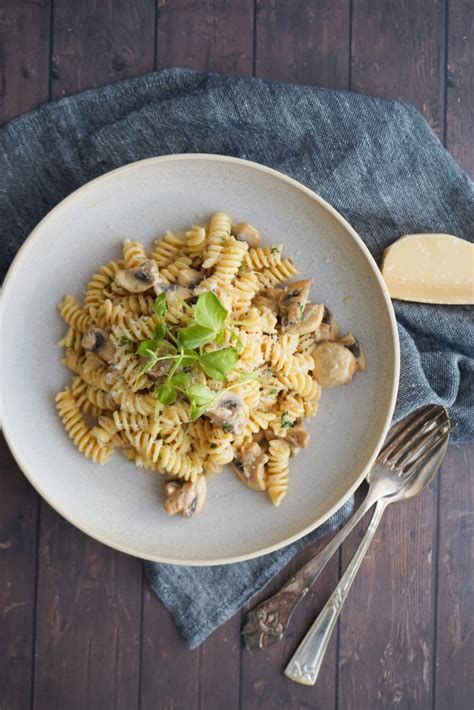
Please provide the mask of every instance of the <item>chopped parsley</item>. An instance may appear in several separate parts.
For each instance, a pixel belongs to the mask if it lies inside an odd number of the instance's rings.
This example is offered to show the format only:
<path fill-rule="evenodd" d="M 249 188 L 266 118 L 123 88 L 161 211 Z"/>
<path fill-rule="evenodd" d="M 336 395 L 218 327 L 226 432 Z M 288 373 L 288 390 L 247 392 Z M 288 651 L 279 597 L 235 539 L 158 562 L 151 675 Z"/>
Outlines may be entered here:
<path fill-rule="evenodd" d="M 298 305 L 299 317 L 301 321 L 303 318 L 305 306 L 306 305 L 302 302 L 298 302 Z"/>
<path fill-rule="evenodd" d="M 228 433 L 232 432 L 234 428 L 233 424 L 226 422 L 224 422 L 222 427 L 222 431 L 223 429 L 224 433 Z"/>
<path fill-rule="evenodd" d="M 289 415 L 287 411 L 286 411 L 282 413 L 281 418 L 281 425 L 283 429 L 291 428 L 295 426 L 295 422 L 289 417 Z"/>
<path fill-rule="evenodd" d="M 215 443 L 211 443 L 210 445 L 210 449 L 215 449 L 217 448 L 217 444 Z"/>
<path fill-rule="evenodd" d="M 120 339 L 119 344 L 122 346 L 127 344 L 131 342 L 129 338 L 127 336 L 123 335 Z"/>

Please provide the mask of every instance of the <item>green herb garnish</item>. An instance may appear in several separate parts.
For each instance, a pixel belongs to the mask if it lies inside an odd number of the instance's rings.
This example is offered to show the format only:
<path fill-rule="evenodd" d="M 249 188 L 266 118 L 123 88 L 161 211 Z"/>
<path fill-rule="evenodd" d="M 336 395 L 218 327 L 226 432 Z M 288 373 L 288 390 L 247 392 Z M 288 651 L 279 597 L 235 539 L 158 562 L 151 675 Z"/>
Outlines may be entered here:
<path fill-rule="evenodd" d="M 193 323 L 173 333 L 165 320 L 167 309 L 166 293 L 161 294 L 155 299 L 154 310 L 161 320 L 154 330 L 154 338 L 145 340 L 138 344 L 137 354 L 147 360 L 139 374 L 149 371 L 160 361 L 167 360 L 174 361 L 165 382 L 156 388 L 158 410 L 160 403 L 164 405 L 174 403 L 179 393 L 186 397 L 191 405 L 191 417 L 193 421 L 201 416 L 226 389 L 231 389 L 240 383 L 234 383 L 220 392 L 215 392 L 205 385 L 196 384 L 192 385 L 187 373 L 196 364 L 211 378 L 224 383 L 230 373 L 235 369 L 243 346 L 235 333 L 232 338 L 236 343 L 235 347 L 226 347 L 208 352 L 202 352 L 203 346 L 209 343 L 223 344 L 225 337 L 225 333 L 228 311 L 214 293 L 206 292 L 199 296 L 194 308 L 185 303 L 185 307 L 193 313 Z M 239 382 L 251 379 L 255 376 L 244 372 Z"/>
<path fill-rule="evenodd" d="M 281 424 L 282 428 L 286 429 L 287 428 L 291 428 L 295 426 L 295 422 L 290 418 L 288 412 L 286 411 L 282 413 L 281 418 Z"/>
<path fill-rule="evenodd" d="M 222 429 L 224 433 L 228 433 L 233 431 L 234 427 L 231 423 L 225 422 L 224 421 L 222 428 Z"/>

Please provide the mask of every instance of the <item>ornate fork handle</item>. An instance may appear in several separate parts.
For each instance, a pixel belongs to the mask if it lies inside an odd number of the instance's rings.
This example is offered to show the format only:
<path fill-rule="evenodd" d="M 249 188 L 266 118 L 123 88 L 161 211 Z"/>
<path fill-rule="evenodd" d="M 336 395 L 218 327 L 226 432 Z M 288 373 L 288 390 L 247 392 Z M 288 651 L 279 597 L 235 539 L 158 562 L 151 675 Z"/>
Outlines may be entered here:
<path fill-rule="evenodd" d="M 342 608 L 350 589 L 375 533 L 387 504 L 385 500 L 380 500 L 377 504 L 370 523 L 364 536 L 345 572 L 334 591 L 299 646 L 285 669 L 285 675 L 293 681 L 307 685 L 315 685 L 324 657 Z"/>
<path fill-rule="evenodd" d="M 377 499 L 369 493 L 354 514 L 346 524 L 318 554 L 307 563 L 274 595 L 261 603 L 247 614 L 242 631 L 244 642 L 247 649 L 251 650 L 265 648 L 280 641 L 283 637 L 292 615 L 301 600 L 306 594 L 314 583 L 332 556 L 357 524 Z"/>

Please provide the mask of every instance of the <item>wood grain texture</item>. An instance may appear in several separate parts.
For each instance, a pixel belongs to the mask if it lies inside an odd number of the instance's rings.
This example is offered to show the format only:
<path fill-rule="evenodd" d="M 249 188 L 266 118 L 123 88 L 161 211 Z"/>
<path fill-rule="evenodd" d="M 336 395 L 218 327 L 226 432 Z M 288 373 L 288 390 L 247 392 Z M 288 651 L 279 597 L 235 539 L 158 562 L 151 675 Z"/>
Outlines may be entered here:
<path fill-rule="evenodd" d="M 445 0 L 374 0 L 353 0 L 352 33 L 351 90 L 386 98 L 399 98 L 414 104 L 421 112 L 435 132 L 442 138 L 444 123 L 444 60 Z"/>
<path fill-rule="evenodd" d="M 436 663 L 436 710 L 472 708 L 474 703 L 474 493 L 472 464 L 474 447 L 452 447 L 443 471 L 440 482 L 439 559 L 437 573 L 438 583 Z"/>
<path fill-rule="evenodd" d="M 349 63 L 350 3 L 346 0 L 316 0 L 288 2 L 287 0 L 256 0 L 256 75 L 267 80 L 296 82 L 303 84 L 345 89 L 348 85 L 349 71 Z"/>
<path fill-rule="evenodd" d="M 200 650 L 199 687 L 199 708 L 221 708 L 227 710 L 238 710 L 240 706 L 240 660 L 241 650 L 240 631 L 242 623 L 242 615 L 240 612 L 210 636 Z M 216 670 L 225 668 L 224 672 Z"/>
<path fill-rule="evenodd" d="M 175 66 L 184 67 L 202 71 L 209 71 L 234 75 L 252 74 L 253 34 L 253 0 L 240 0 L 236 2 L 232 0 L 158 0 L 157 37 L 157 63 L 159 68 Z"/>
<path fill-rule="evenodd" d="M 433 571 L 433 537 L 435 502 L 434 489 L 428 489 L 419 498 L 394 505 L 388 509 L 351 591 L 341 616 L 339 668 L 339 705 L 346 710 L 359 710 L 366 707 L 389 708 L 397 707 L 422 709 L 431 707 L 433 696 L 432 680 L 434 612 L 432 579 Z M 349 562 L 364 530 L 359 528 L 357 532 L 343 547 L 343 568 Z"/>
<path fill-rule="evenodd" d="M 447 99 L 446 113 L 447 117 L 446 138 L 446 146 L 459 164 L 474 178 L 474 4 L 473 0 L 449 0 L 447 20 L 448 34 L 447 81 Z"/>
<path fill-rule="evenodd" d="M 154 69 L 155 15 L 155 5 L 153 0 L 92 0 L 72 2 L 68 0 L 55 0 L 53 16 L 52 90 L 54 97 L 59 97 L 86 89 L 136 76 Z"/>
<path fill-rule="evenodd" d="M 333 642 L 317 687 L 307 689 L 285 680 L 281 670 L 316 613 L 322 607 L 338 578 L 335 560 L 299 609 L 287 644 L 253 657 L 239 649 L 239 614 L 209 638 L 198 651 L 189 652 L 168 614 L 145 585 L 142 595 L 140 563 L 99 545 L 63 521 L 43 503 L 41 510 L 38 604 L 34 616 L 36 524 L 36 496 L 4 446 L 0 448 L 0 709 L 28 708 L 34 675 L 34 710 L 89 708 L 194 709 L 315 708 L 353 710 L 391 707 L 466 710 L 474 703 L 472 664 L 473 650 L 472 546 L 473 446 L 449 450 L 440 481 L 438 505 L 440 526 L 436 535 L 436 498 L 434 490 L 406 506 L 387 511 L 387 518 L 353 588 L 343 615 L 339 645 Z M 0 0 L 0 123 L 48 100 L 50 24 L 53 30 L 52 96 L 57 97 L 152 70 L 156 56 L 160 67 L 178 65 L 233 74 L 250 74 L 254 65 L 259 77 L 341 88 L 349 86 L 364 93 L 406 99 L 418 107 L 464 167 L 473 174 L 473 0 L 255 0 L 256 38 L 254 34 L 254 0 L 135 0 L 55 0 L 51 20 L 51 0 Z M 307 549 L 261 596 L 269 594 L 312 552 Z M 358 534 L 344 549 L 344 564 L 350 559 Z M 445 20 L 447 15 L 447 67 L 445 61 Z M 349 75 L 349 34 L 353 48 Z M 447 105 L 443 105 L 445 70 Z M 32 645 L 36 648 L 36 666 L 32 662 Z"/>
<path fill-rule="evenodd" d="M 4 710 L 14 710 L 29 707 L 32 692 L 34 629 L 37 564 L 37 524 L 39 505 L 38 496 L 16 464 L 2 436 L 0 434 L 0 707 Z M 0 124 L 34 108 L 49 98 L 50 0 L 33 3 L 22 0 L 0 0 Z"/>
<path fill-rule="evenodd" d="M 147 584 L 144 589 L 143 610 L 143 621 L 141 665 L 140 709 L 145 710 L 156 708 L 163 710 L 193 710 L 198 708 L 199 686 L 200 649 L 191 652 L 180 635 L 169 612 L 158 601 Z"/>
<path fill-rule="evenodd" d="M 108 548 L 74 528 L 44 503 L 42 507 L 36 625 L 36 652 L 34 702 L 35 710 L 80 710 L 102 710 L 106 708 L 121 710 L 134 710 L 138 702 L 140 627 L 142 577 L 140 561 Z"/>
<path fill-rule="evenodd" d="M 31 110 L 47 100 L 49 84 L 50 11 L 51 13 L 50 0 L 41 0 L 33 3 L 26 0 L 0 0 L 0 124 L 10 120 L 20 114 Z"/>
<path fill-rule="evenodd" d="M 243 650 L 241 660 L 242 669 L 241 704 L 242 710 L 277 708 L 288 710 L 298 710 L 302 708 L 310 708 L 314 710 L 330 710 L 336 707 L 336 694 L 337 638 L 333 638 L 324 660 L 317 686 L 309 687 L 291 682 L 283 674 L 283 670 L 314 619 L 322 608 L 337 582 L 338 576 L 338 559 L 336 555 L 322 573 L 316 584 L 307 594 L 304 600 L 296 611 L 286 636 L 283 641 L 262 651 L 251 652 Z M 277 591 L 297 569 L 312 557 L 330 538 L 325 538 L 299 553 L 283 572 L 278 575 L 267 588 L 247 604 L 246 611 Z"/>
<path fill-rule="evenodd" d="M 36 528 L 38 501 L 36 493 L 18 468 L 2 436 L 0 435 L 0 623 L 0 707 L 4 710 L 15 710 L 29 706 L 31 691 L 32 665 L 32 632 L 34 617 L 36 585 Z"/>

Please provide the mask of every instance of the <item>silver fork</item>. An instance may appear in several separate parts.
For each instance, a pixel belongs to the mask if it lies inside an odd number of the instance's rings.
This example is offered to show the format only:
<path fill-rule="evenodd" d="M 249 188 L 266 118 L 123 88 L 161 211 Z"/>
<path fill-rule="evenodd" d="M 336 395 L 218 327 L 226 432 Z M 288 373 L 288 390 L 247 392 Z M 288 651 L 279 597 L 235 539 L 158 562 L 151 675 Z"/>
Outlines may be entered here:
<path fill-rule="evenodd" d="M 448 445 L 450 427 L 449 418 L 444 408 L 432 406 L 425 411 L 421 428 L 415 418 L 408 427 L 412 437 L 407 439 L 403 433 L 407 431 L 402 422 L 393 430 L 378 460 L 378 466 L 387 467 L 399 473 L 403 482 L 401 488 L 393 494 L 378 499 L 371 521 L 361 542 L 339 583 L 291 659 L 285 670 L 285 675 L 292 680 L 307 685 L 315 685 L 324 656 L 344 603 L 387 505 L 416 496 L 427 487 L 439 469 Z M 434 416 L 427 419 L 425 415 L 432 412 Z"/>
<path fill-rule="evenodd" d="M 422 458 L 412 460 L 413 456 L 423 457 L 429 454 L 429 450 L 425 451 L 426 444 L 437 445 L 433 438 L 444 431 L 448 420 L 446 410 L 436 405 L 428 405 L 409 415 L 391 428 L 376 463 L 367 476 L 369 487 L 367 495 L 353 516 L 320 552 L 300 569 L 276 594 L 261 603 L 247 614 L 242 631 L 243 638 L 246 648 L 250 650 L 267 647 L 280 641 L 283 637 L 295 609 L 314 583 L 332 556 L 369 509 L 380 500 L 396 494 L 404 486 L 407 476 L 414 473 L 416 462 Z"/>

